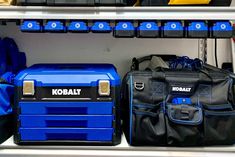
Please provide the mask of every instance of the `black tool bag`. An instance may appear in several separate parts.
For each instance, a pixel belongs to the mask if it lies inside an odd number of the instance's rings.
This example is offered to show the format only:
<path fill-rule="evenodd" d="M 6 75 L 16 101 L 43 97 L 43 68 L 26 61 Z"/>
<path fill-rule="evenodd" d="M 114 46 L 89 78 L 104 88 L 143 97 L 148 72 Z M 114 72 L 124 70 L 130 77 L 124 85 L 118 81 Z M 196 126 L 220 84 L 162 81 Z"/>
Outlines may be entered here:
<path fill-rule="evenodd" d="M 123 82 L 122 97 L 122 111 L 123 127 L 128 141 L 131 145 L 140 146 L 146 146 L 150 145 L 155 146 L 191 146 L 214 145 L 229 145 L 235 143 L 235 112 L 233 86 L 234 76 L 217 68 L 207 65 L 205 65 L 200 71 L 179 70 L 175 70 L 159 68 L 153 71 L 147 71 L 133 70 L 126 75 Z M 189 104 L 172 104 L 173 100 L 178 98 L 190 99 L 191 103 Z M 138 69 L 138 64 L 134 64 L 131 68 Z"/>
<path fill-rule="evenodd" d="M 12 94 L 14 90 L 14 87 L 1 78 L 0 79 L 0 144 L 7 140 L 9 137 L 13 135 L 14 123 L 14 118 L 13 113 L 9 110 L 11 110 L 11 106 L 9 105 L 13 104 L 13 96 Z"/>
<path fill-rule="evenodd" d="M 140 0 L 140 4 L 143 6 L 175 6 L 180 5 L 178 6 L 189 5 L 202 5 L 209 6 L 207 5 L 212 6 L 230 6 L 230 5 L 232 1 L 233 0 L 212 0 L 210 1 L 208 0 L 208 3 L 203 0 L 198 0 L 196 4 L 190 3 L 186 4 L 186 3 L 182 3 L 182 1 L 180 0 Z M 185 0 L 183 1 L 185 2 Z M 188 2 L 190 2 L 189 0 Z"/>

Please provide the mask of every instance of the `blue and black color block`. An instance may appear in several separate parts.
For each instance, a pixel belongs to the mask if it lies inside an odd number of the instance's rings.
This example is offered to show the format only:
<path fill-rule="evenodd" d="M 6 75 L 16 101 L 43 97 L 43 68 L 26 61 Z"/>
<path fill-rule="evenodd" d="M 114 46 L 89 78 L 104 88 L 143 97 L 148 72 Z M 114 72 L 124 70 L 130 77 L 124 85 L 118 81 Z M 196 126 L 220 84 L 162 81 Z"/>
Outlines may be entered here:
<path fill-rule="evenodd" d="M 209 29 L 208 25 L 206 21 L 191 21 L 187 23 L 186 29 L 187 37 L 192 38 L 208 38 L 209 36 Z"/>
<path fill-rule="evenodd" d="M 113 36 L 117 38 L 131 38 L 135 37 L 135 27 L 133 23 L 134 22 L 126 21 L 119 21 L 114 28 Z"/>
<path fill-rule="evenodd" d="M 142 21 L 144 22 L 140 22 L 138 27 L 137 30 L 137 37 L 140 38 L 155 38 L 160 36 L 160 27 L 159 27 L 157 22 L 153 21 Z"/>
<path fill-rule="evenodd" d="M 233 27 L 231 22 L 229 21 L 214 21 L 216 22 L 212 22 L 211 25 L 210 30 L 212 39 L 213 38 L 232 38 L 233 36 Z"/>
<path fill-rule="evenodd" d="M 92 28 L 91 26 L 91 31 L 94 33 L 108 33 L 112 32 L 112 27 L 111 27 L 109 22 L 107 21 L 96 21 L 95 23 L 94 21 Z"/>
<path fill-rule="evenodd" d="M 43 28 L 42 26 L 42 22 L 41 22 L 37 20 L 24 20 L 21 25 L 20 28 L 22 32 L 42 32 Z"/>
<path fill-rule="evenodd" d="M 165 21 L 167 22 L 163 22 L 162 31 L 162 37 L 171 38 L 183 38 L 184 36 L 184 27 L 182 21 Z"/>
<path fill-rule="evenodd" d="M 51 20 L 47 21 L 44 27 L 44 31 L 47 32 L 62 32 L 60 33 L 66 32 L 67 28 L 65 25 L 65 22 L 58 20 Z"/>
<path fill-rule="evenodd" d="M 71 21 L 68 27 L 68 31 L 71 32 L 86 33 L 90 32 L 89 31 L 89 28 L 87 24 L 87 22 L 81 21 Z"/>

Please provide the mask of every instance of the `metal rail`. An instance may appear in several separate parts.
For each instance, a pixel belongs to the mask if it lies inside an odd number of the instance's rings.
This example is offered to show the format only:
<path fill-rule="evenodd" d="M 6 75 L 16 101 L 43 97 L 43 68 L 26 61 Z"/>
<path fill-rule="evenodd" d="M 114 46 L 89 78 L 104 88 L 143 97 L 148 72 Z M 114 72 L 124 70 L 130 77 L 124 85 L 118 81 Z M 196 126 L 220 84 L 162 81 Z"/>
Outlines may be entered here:
<path fill-rule="evenodd" d="M 99 20 L 161 20 L 235 20 L 235 7 L 45 7 L 41 6 L 37 7 L 27 6 L 14 6 L 6 7 L 1 6 L 0 9 L 0 19 L 69 19 Z"/>

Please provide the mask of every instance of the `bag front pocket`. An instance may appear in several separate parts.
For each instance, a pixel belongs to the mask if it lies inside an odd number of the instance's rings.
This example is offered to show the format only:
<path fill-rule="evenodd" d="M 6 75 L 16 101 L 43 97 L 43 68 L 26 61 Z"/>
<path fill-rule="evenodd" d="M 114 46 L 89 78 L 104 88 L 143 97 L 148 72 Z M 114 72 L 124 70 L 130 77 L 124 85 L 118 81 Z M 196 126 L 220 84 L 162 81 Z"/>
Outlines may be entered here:
<path fill-rule="evenodd" d="M 204 143 L 206 145 L 227 145 L 234 144 L 235 142 L 235 111 L 213 111 L 205 110 L 204 113 L 204 132 L 205 136 Z"/>
<path fill-rule="evenodd" d="M 202 124 L 203 117 L 201 108 L 187 105 L 176 105 L 168 104 L 166 107 L 167 116 L 166 120 L 167 140 L 167 144 L 171 146 L 192 146 L 201 145 L 202 138 L 203 136 L 202 131 L 202 127 L 201 122 Z"/>
<path fill-rule="evenodd" d="M 134 105 L 133 110 L 132 120 L 131 129 L 131 136 L 130 134 L 131 140 L 131 144 L 134 145 L 141 145 L 145 146 L 148 145 L 152 145 L 157 146 L 166 144 L 166 136 L 165 123 L 165 119 L 164 114 L 161 108 L 162 107 L 157 106 L 141 105 Z"/>

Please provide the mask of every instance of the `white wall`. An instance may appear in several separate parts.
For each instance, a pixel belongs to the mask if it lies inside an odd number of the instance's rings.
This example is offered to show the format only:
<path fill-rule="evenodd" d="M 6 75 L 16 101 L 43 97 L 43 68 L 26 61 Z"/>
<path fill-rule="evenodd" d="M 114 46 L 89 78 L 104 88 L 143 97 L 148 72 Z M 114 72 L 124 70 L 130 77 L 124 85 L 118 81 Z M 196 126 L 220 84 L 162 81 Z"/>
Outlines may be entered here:
<path fill-rule="evenodd" d="M 125 73 L 129 70 L 131 59 L 134 57 L 138 57 L 150 54 L 165 54 L 163 53 L 169 54 L 186 55 L 193 58 L 198 57 L 198 40 L 196 39 L 123 39 L 114 39 L 111 34 L 96 34 L 92 33 L 88 34 L 74 34 L 68 33 L 62 34 L 38 33 L 21 33 L 16 25 L 12 24 L 6 26 L 0 26 L 0 37 L 8 36 L 14 38 L 20 47 L 20 50 L 26 52 L 28 61 L 28 66 L 37 63 L 86 63 L 95 62 L 114 63 L 121 75 Z M 229 54 L 230 48 L 227 40 L 219 40 L 218 50 L 219 62 L 228 61 L 230 57 Z M 213 48 L 209 50 L 208 59 L 209 63 L 214 63 L 214 59 L 212 54 Z M 209 46 L 213 45 L 213 41 L 209 40 Z"/>

